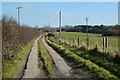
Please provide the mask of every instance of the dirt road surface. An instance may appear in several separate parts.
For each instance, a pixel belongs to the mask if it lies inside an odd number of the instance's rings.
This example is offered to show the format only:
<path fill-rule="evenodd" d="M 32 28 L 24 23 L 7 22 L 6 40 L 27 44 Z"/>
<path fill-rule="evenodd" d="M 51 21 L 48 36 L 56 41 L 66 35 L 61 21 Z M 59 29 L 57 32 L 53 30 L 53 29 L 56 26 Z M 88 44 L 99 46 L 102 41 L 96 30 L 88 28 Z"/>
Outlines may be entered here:
<path fill-rule="evenodd" d="M 55 64 L 60 73 L 64 75 L 64 77 L 68 77 L 69 76 L 70 78 L 70 72 L 69 72 L 71 69 L 65 62 L 63 58 L 60 56 L 58 55 L 60 54 L 58 54 L 49 46 L 48 45 L 45 41 L 43 37 L 42 41 L 45 47 L 49 53 Z M 63 77 L 62 75 L 61 77 Z"/>
<path fill-rule="evenodd" d="M 45 41 L 43 37 L 42 41 L 45 47 L 53 60 L 53 61 L 56 66 L 58 70 L 59 73 L 60 71 L 61 76 L 58 77 L 63 78 L 89 78 L 89 80 L 91 76 L 85 72 L 80 69 L 74 69 L 70 66 L 69 66 L 65 60 L 55 51 L 54 51 Z"/>
<path fill-rule="evenodd" d="M 38 40 L 42 37 L 40 36 L 39 38 L 35 40 L 32 48 L 28 59 L 27 65 L 27 69 L 25 70 L 23 78 L 41 78 L 42 76 L 41 71 L 38 65 L 39 64 L 38 59 Z"/>
<path fill-rule="evenodd" d="M 27 78 L 47 78 L 44 73 L 43 69 L 40 67 L 42 67 L 39 62 L 38 59 L 38 41 L 42 36 L 42 35 L 37 39 L 35 40 L 30 50 L 29 49 L 29 53 L 20 65 L 19 69 L 18 70 L 17 69 L 13 78 L 18 78 L 22 79 Z M 80 69 L 73 69 L 69 64 L 68 66 L 68 62 L 67 62 L 55 51 L 45 42 L 44 37 L 42 38 L 42 42 L 44 46 L 48 52 L 51 57 L 51 64 L 53 65 L 54 73 L 55 71 L 54 78 L 90 78 L 90 75 L 86 74 L 85 72 Z M 23 69 L 24 67 L 24 71 Z M 21 73 L 22 71 L 22 75 Z"/>

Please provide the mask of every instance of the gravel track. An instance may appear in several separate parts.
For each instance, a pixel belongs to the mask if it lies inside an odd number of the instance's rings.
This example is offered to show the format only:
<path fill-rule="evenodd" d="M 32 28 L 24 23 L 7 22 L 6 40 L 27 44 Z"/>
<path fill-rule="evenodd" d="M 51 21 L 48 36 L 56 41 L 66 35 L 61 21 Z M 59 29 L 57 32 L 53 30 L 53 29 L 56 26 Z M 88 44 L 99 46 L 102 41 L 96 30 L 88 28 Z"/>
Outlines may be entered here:
<path fill-rule="evenodd" d="M 41 74 L 41 71 L 39 67 L 38 56 L 38 41 L 42 36 L 39 37 L 39 38 L 35 40 L 32 48 L 28 59 L 26 70 L 25 70 L 23 78 L 42 78 L 43 76 L 43 74 Z"/>
<path fill-rule="evenodd" d="M 91 79 L 91 75 L 89 74 L 87 74 L 87 73 L 80 69 L 76 69 L 71 66 L 71 64 L 67 62 L 55 51 L 54 51 L 45 41 L 43 37 L 42 41 L 44 45 L 51 57 L 55 66 L 57 69 L 56 73 L 59 73 L 60 75 L 56 77 L 63 78 L 84 78 Z"/>
<path fill-rule="evenodd" d="M 15 74 L 13 78 L 18 78 L 22 79 L 29 78 L 47 78 L 44 73 L 43 68 L 42 70 L 42 66 L 38 60 L 38 41 L 42 36 L 42 35 L 37 39 L 35 40 L 27 55 L 26 56 L 26 57 L 22 62 L 19 67 L 18 70 L 15 71 Z M 89 75 L 85 72 L 80 69 L 75 69 L 67 62 L 54 50 L 45 42 L 44 37 L 42 38 L 42 42 L 44 46 L 48 52 L 51 57 L 51 63 L 53 67 L 55 73 L 54 74 L 54 78 L 90 78 L 90 75 Z"/>

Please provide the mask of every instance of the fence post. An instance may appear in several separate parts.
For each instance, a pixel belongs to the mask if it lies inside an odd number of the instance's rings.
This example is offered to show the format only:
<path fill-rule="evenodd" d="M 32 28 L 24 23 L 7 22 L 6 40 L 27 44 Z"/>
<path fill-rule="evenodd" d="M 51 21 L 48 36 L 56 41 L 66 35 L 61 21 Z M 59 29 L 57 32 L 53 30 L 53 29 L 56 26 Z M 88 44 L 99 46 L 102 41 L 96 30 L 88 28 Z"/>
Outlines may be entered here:
<path fill-rule="evenodd" d="M 66 44 L 67 42 L 67 37 L 66 39 Z"/>
<path fill-rule="evenodd" d="M 65 40 L 67 45 L 67 38 Z"/>
<path fill-rule="evenodd" d="M 66 44 L 68 44 L 68 38 L 66 38 Z"/>
<path fill-rule="evenodd" d="M 87 40 L 87 50 L 89 46 L 89 38 L 85 39 Z"/>
<path fill-rule="evenodd" d="M 79 46 L 79 36 L 78 38 L 78 48 Z"/>
<path fill-rule="evenodd" d="M 70 39 L 70 46 L 71 44 L 71 37 Z"/>
<path fill-rule="evenodd" d="M 67 38 L 67 41 L 69 45 L 69 38 Z"/>
<path fill-rule="evenodd" d="M 75 46 L 75 39 L 73 37 L 73 43 Z"/>
<path fill-rule="evenodd" d="M 65 44 L 66 42 L 66 37 L 65 39 Z"/>
<path fill-rule="evenodd" d="M 103 51 L 105 51 L 105 37 L 103 37 Z"/>
<path fill-rule="evenodd" d="M 105 42 L 105 46 L 107 52 L 108 44 L 108 38 L 106 36 Z"/>

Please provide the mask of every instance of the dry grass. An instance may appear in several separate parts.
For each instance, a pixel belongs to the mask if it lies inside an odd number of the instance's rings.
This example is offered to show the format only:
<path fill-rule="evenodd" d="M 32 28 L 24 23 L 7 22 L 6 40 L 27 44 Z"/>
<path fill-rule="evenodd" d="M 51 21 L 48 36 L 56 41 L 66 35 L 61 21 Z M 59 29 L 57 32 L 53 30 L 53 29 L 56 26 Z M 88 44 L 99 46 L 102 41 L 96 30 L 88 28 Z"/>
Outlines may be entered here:
<path fill-rule="evenodd" d="M 87 47 L 85 43 L 83 42 L 82 46 L 79 48 L 79 50 L 84 51 L 88 50 L 87 49 Z"/>

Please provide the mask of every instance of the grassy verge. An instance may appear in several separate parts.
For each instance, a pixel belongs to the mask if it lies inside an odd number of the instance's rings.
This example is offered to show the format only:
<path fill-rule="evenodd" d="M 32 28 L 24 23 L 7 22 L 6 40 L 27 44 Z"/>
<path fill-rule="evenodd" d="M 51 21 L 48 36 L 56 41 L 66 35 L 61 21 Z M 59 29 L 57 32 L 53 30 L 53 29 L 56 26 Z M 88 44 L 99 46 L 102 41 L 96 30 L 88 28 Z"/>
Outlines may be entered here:
<path fill-rule="evenodd" d="M 102 67 L 107 70 L 111 72 L 113 74 L 120 78 L 120 68 L 118 60 L 119 62 L 119 57 L 115 63 L 114 59 L 109 58 L 108 56 L 104 55 L 104 53 L 98 52 L 93 49 L 93 50 L 84 51 L 80 51 L 79 49 L 69 46 L 68 46 L 64 44 L 61 44 L 63 43 L 59 41 L 52 38 L 49 38 L 51 41 L 62 46 L 62 47 L 66 48 L 77 55 L 85 59 L 89 60 L 94 63 L 101 67 Z"/>
<path fill-rule="evenodd" d="M 47 51 L 43 45 L 42 41 L 42 37 L 38 42 L 39 47 L 38 48 L 39 56 L 40 60 L 42 63 L 43 64 L 43 68 L 47 76 L 47 77 L 52 78 L 54 73 L 53 68 L 51 63 L 51 59 L 50 56 Z"/>
<path fill-rule="evenodd" d="M 79 56 L 68 50 L 68 49 L 61 46 L 57 44 L 52 42 L 46 38 L 46 42 L 62 56 L 66 59 L 71 62 L 73 62 L 73 64 L 80 68 L 81 68 L 89 72 L 89 73 L 93 73 L 96 78 L 99 79 L 117 79 L 117 77 L 116 76 L 112 74 L 108 71 L 100 67 L 89 60 L 87 60 Z"/>
<path fill-rule="evenodd" d="M 14 72 L 18 67 L 21 62 L 24 58 L 26 54 L 32 45 L 32 44 L 36 38 L 33 39 L 33 40 L 29 42 L 26 46 L 22 47 L 22 49 L 18 52 L 15 53 L 17 54 L 13 55 L 15 56 L 10 59 L 3 59 L 2 62 L 2 78 L 12 78 L 14 76 Z"/>

